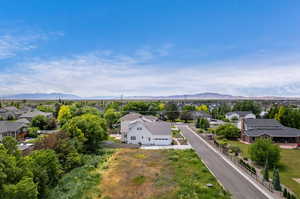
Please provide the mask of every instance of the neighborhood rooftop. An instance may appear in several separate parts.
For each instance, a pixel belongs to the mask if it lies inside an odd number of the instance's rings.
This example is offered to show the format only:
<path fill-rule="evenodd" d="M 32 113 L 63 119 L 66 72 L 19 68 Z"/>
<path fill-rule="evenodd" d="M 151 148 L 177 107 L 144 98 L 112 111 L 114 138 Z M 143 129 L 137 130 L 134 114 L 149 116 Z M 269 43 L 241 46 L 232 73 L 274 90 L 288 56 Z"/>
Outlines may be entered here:
<path fill-rule="evenodd" d="M 33 110 L 35 111 L 28 112 L 21 115 L 20 118 L 32 118 L 39 115 L 49 116 L 53 113 L 48 113 L 37 110 Z"/>
<path fill-rule="evenodd" d="M 247 126 L 247 131 L 245 131 L 246 136 L 251 136 L 255 137 L 259 136 L 266 135 L 273 137 L 299 137 L 300 135 L 300 130 L 292 128 L 286 127 L 279 123 L 277 120 L 273 119 L 246 119 L 245 122 L 246 128 Z"/>
<path fill-rule="evenodd" d="M 10 132 L 14 132 L 19 130 L 20 128 L 24 127 L 25 124 L 20 122 L 8 121 L 0 121 L 0 133 Z"/>

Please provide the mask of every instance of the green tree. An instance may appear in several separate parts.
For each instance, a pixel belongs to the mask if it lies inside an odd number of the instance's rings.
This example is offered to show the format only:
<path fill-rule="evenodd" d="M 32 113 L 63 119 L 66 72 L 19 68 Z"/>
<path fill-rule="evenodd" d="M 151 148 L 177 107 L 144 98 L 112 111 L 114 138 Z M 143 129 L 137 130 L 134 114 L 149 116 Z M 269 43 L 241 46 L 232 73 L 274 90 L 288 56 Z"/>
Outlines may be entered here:
<path fill-rule="evenodd" d="M 226 103 L 222 103 L 221 105 L 213 109 L 211 112 L 213 118 L 222 120 L 225 119 L 225 115 L 227 112 L 231 112 L 232 111 L 231 107 L 227 104 Z"/>
<path fill-rule="evenodd" d="M 31 127 L 29 128 L 28 129 L 28 137 L 35 138 L 39 137 L 38 136 L 38 132 L 39 128 L 37 127 Z"/>
<path fill-rule="evenodd" d="M 42 130 L 46 130 L 47 128 L 48 122 L 48 118 L 43 115 L 38 115 L 36 116 L 32 119 L 31 124 L 32 127 L 36 127 Z"/>
<path fill-rule="evenodd" d="M 279 171 L 276 167 L 276 169 L 274 169 L 273 174 L 272 182 L 274 189 L 278 191 L 282 191 L 282 189 L 280 181 Z"/>
<path fill-rule="evenodd" d="M 63 127 L 63 128 L 71 137 L 72 138 L 76 137 L 77 138 L 83 142 L 87 151 L 94 151 L 98 149 L 100 142 L 106 139 L 107 139 L 107 134 L 106 123 L 104 119 L 92 114 L 84 114 L 86 115 L 77 116 L 68 121 Z"/>
<path fill-rule="evenodd" d="M 179 117 L 180 113 L 179 113 L 177 105 L 173 103 L 167 103 L 165 106 L 165 115 L 169 120 L 174 121 Z"/>
<path fill-rule="evenodd" d="M 61 126 L 65 124 L 66 122 L 72 118 L 72 115 L 70 106 L 66 105 L 62 105 L 64 106 L 61 106 L 59 111 L 58 114 L 58 118 L 57 116 L 58 121 Z"/>
<path fill-rule="evenodd" d="M 87 114 L 92 114 L 98 116 L 102 115 L 101 114 L 100 112 L 97 108 L 93 107 L 87 106 L 72 105 L 71 107 L 71 111 L 73 116 L 77 116 Z"/>
<path fill-rule="evenodd" d="M 265 165 L 263 171 L 263 178 L 265 181 L 269 181 L 269 168 L 268 159 L 266 159 Z"/>
<path fill-rule="evenodd" d="M 216 130 L 216 134 L 224 137 L 227 139 L 236 139 L 240 137 L 240 130 L 235 126 L 231 124 L 226 124 L 219 126 Z"/>
<path fill-rule="evenodd" d="M 274 144 L 273 144 L 271 139 L 259 138 L 261 139 L 258 139 L 250 146 L 249 151 L 251 160 L 258 164 L 262 166 L 266 161 L 268 159 L 269 168 L 272 168 L 277 165 L 280 159 L 280 150 L 278 146 Z"/>
<path fill-rule="evenodd" d="M 57 128 L 56 119 L 54 118 L 51 118 L 47 119 L 47 126 L 46 124 L 45 129 L 50 130 L 56 129 Z"/>
<path fill-rule="evenodd" d="M 241 101 L 236 103 L 233 108 L 234 111 L 250 111 L 254 113 L 255 115 L 259 115 L 261 111 L 261 105 L 254 101 L 248 100 L 244 101 Z"/>
<path fill-rule="evenodd" d="M 203 111 L 208 112 L 209 110 L 208 106 L 204 104 L 201 105 L 197 107 L 196 108 L 197 111 Z"/>
<path fill-rule="evenodd" d="M 57 183 L 62 173 L 61 166 L 54 150 L 39 150 L 35 151 L 25 158 L 29 161 L 29 162 L 34 178 L 33 177 L 34 181 L 38 186 L 39 198 L 43 198 L 45 197 L 47 193 L 49 188 L 54 187 Z"/>
<path fill-rule="evenodd" d="M 55 111 L 54 107 L 47 105 L 40 105 L 36 107 L 38 108 L 37 109 L 43 112 L 49 112 L 53 113 Z"/>
<path fill-rule="evenodd" d="M 34 183 L 32 178 L 28 177 L 24 177 L 16 184 L 14 184 L 4 185 L 3 188 L 2 198 L 5 199 L 37 199 L 38 197 L 37 185 Z"/>
<path fill-rule="evenodd" d="M 149 110 L 149 104 L 145 102 L 139 101 L 141 102 L 129 102 L 123 107 L 123 111 L 126 112 L 137 112 L 143 114 L 147 114 Z"/>
<path fill-rule="evenodd" d="M 7 149 L 0 145 L 0 197 L 1 195 L 1 189 L 4 184 L 13 183 L 15 182 L 18 176 L 17 175 L 18 172 L 16 171 L 18 170 L 17 166 L 16 157 L 8 153 Z"/>
<path fill-rule="evenodd" d="M 185 124 L 186 122 L 187 124 L 188 120 L 193 120 L 193 116 L 191 111 L 185 110 L 181 112 L 180 115 L 180 119 L 185 121 Z"/>
<path fill-rule="evenodd" d="M 186 104 L 188 105 L 184 105 L 182 108 L 182 111 L 195 111 L 196 109 L 197 108 L 193 105 Z"/>
<path fill-rule="evenodd" d="M 104 114 L 104 117 L 107 123 L 107 125 L 109 128 L 113 128 L 113 124 L 114 124 L 120 119 L 121 115 L 118 111 L 117 113 L 116 110 L 112 108 L 108 109 L 107 109 Z"/>
<path fill-rule="evenodd" d="M 200 128 L 205 129 L 203 130 L 207 130 L 210 126 L 210 125 L 209 121 L 205 118 L 201 118 L 200 121 Z"/>
<path fill-rule="evenodd" d="M 284 198 L 288 198 L 287 197 L 288 192 L 286 188 L 284 188 L 283 195 Z"/>
<path fill-rule="evenodd" d="M 19 158 L 20 154 L 20 150 L 19 152 L 17 145 L 18 144 L 17 140 L 13 137 L 9 136 L 5 136 L 2 141 L 3 146 L 4 146 L 7 151 L 7 153 L 16 157 Z"/>
<path fill-rule="evenodd" d="M 65 133 L 61 133 L 59 136 L 58 142 L 56 145 L 54 150 L 56 151 L 58 158 L 65 172 L 66 171 L 70 171 L 70 170 L 79 166 L 82 164 L 81 156 L 78 152 L 76 148 L 76 143 L 74 143 L 74 140 L 70 139 Z"/>
<path fill-rule="evenodd" d="M 197 120 L 195 126 L 197 128 L 201 128 L 201 123 L 200 118 L 197 118 Z"/>

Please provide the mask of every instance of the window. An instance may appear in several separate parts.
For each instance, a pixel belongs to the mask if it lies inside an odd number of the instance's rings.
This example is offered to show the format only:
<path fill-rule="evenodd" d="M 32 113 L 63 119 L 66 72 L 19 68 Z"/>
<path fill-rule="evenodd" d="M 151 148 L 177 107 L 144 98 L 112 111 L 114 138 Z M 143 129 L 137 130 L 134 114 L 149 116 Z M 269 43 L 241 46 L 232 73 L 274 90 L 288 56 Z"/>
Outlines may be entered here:
<path fill-rule="evenodd" d="M 131 140 L 136 140 L 136 136 L 131 136 Z"/>
<path fill-rule="evenodd" d="M 156 138 L 153 140 L 168 140 L 168 138 Z"/>
<path fill-rule="evenodd" d="M 142 128 L 140 127 L 138 127 L 137 130 L 142 130 Z"/>

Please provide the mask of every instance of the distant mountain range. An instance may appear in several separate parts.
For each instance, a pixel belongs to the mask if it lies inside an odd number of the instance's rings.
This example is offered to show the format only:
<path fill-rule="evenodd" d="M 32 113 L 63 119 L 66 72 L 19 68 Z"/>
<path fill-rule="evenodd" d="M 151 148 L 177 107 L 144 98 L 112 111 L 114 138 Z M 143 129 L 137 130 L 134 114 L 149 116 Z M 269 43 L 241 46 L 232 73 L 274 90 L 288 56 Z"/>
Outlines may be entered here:
<path fill-rule="evenodd" d="M 58 93 L 21 93 L 23 94 L 19 94 L 11 95 L 1 96 L 2 99 L 36 99 L 45 99 L 52 100 L 61 98 L 62 99 L 81 99 L 81 97 L 72 94 Z"/>
<path fill-rule="evenodd" d="M 253 97 L 235 96 L 226 94 L 222 94 L 209 92 L 204 92 L 206 93 L 190 94 L 177 95 L 163 96 L 124 96 L 123 99 L 139 99 L 143 100 L 150 99 L 262 99 L 277 100 L 292 99 L 288 97 L 276 97 L 272 96 L 260 97 Z M 16 99 L 21 100 L 19 99 L 45 100 L 66 99 L 80 100 L 81 99 L 96 99 L 94 100 L 101 99 L 121 99 L 120 95 L 119 97 L 113 96 L 106 96 L 86 97 L 82 97 L 75 95 L 71 94 L 59 93 L 21 93 L 23 94 L 8 95 L 4 96 L 0 96 L 3 99 Z M 297 99 L 298 98 L 291 98 L 293 99 Z"/>

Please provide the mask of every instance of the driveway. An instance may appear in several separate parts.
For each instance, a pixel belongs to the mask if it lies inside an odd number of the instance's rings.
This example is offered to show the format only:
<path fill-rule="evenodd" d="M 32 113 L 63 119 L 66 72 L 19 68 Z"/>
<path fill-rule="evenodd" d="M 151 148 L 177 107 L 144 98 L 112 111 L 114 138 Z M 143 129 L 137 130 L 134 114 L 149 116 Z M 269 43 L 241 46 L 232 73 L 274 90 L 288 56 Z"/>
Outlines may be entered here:
<path fill-rule="evenodd" d="M 224 188 L 232 194 L 233 198 L 238 199 L 268 199 L 279 198 L 264 188 L 262 185 L 258 184 L 252 179 L 244 172 L 242 171 L 219 152 L 213 148 L 203 139 L 198 135 L 195 134 L 190 128 L 185 125 L 176 125 L 181 130 L 183 134 L 200 157 L 209 169 L 216 177 L 220 183 L 224 186 Z"/>

